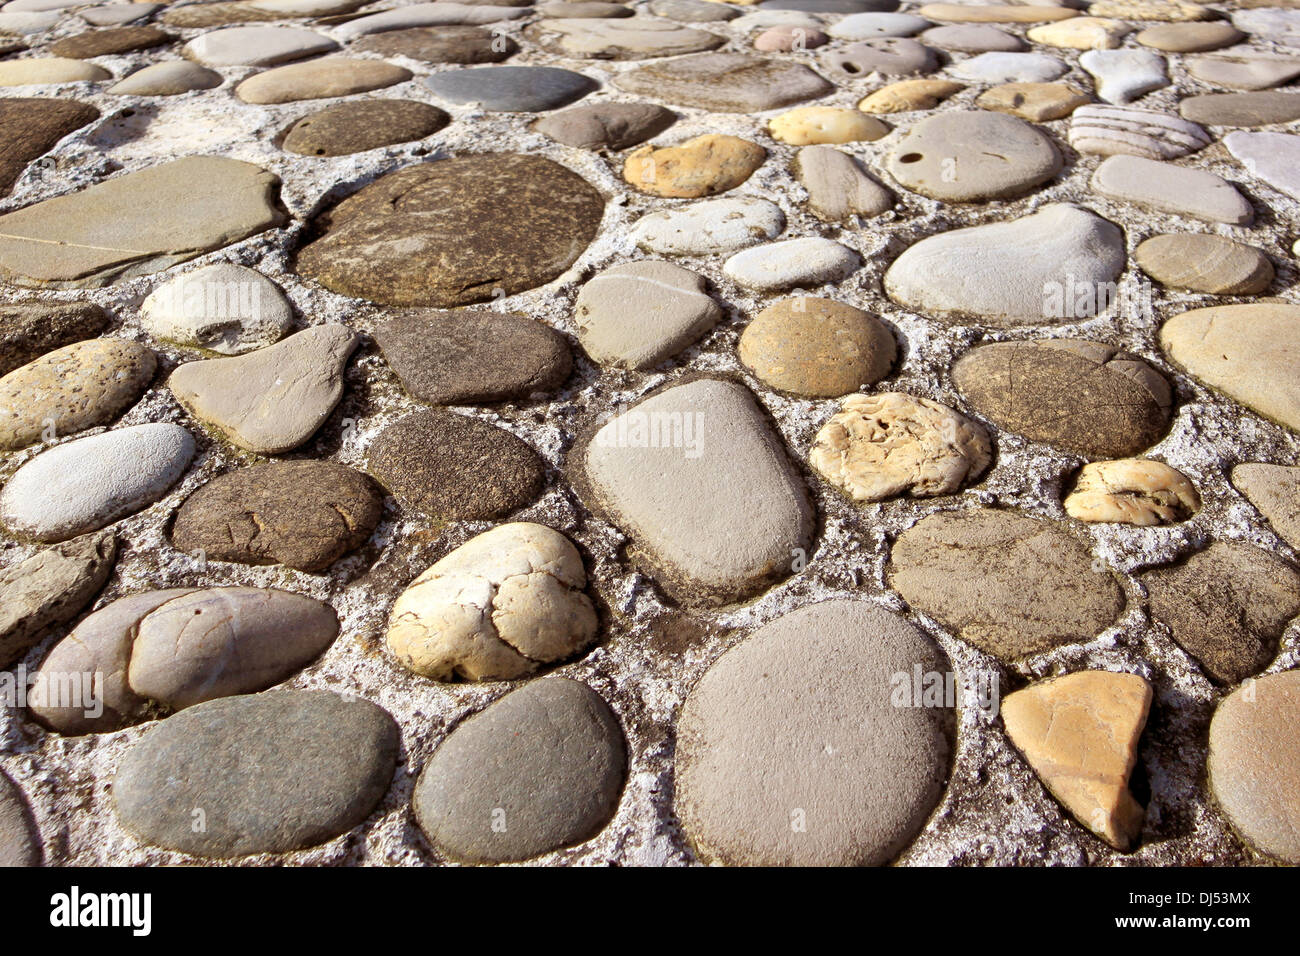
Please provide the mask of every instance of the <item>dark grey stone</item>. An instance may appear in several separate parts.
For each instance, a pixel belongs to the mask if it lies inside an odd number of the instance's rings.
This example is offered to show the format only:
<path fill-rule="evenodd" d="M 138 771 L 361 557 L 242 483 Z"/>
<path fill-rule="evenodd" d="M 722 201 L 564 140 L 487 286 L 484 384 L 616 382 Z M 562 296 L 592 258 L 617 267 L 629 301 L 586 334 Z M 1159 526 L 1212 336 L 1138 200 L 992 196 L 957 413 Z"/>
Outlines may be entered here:
<path fill-rule="evenodd" d="M 645 141 L 661 133 L 675 122 L 676 116 L 673 112 L 659 105 L 648 103 L 605 103 L 578 107 L 541 118 L 533 124 L 533 129 L 562 144 L 581 148 L 621 150 Z"/>
<path fill-rule="evenodd" d="M 413 801 L 417 821 L 433 843 L 454 859 L 479 863 L 522 860 L 581 842 L 595 835 L 615 813 L 626 774 L 626 748 L 621 728 L 605 701 L 587 686 L 565 678 L 547 678 L 506 695 L 455 728 L 429 759 L 416 785 Z"/>
<path fill-rule="evenodd" d="M 148 843 L 200 856 L 228 859 L 256 853 L 285 852 L 319 844 L 345 833 L 366 819 L 386 792 L 395 769 L 399 744 L 399 728 L 386 712 L 370 702 L 325 691 L 293 690 L 224 698 L 196 705 L 158 724 L 127 753 L 112 785 L 116 811 L 123 826 Z"/>
<path fill-rule="evenodd" d="M 424 84 L 442 99 L 455 104 L 479 103 L 484 110 L 510 112 L 536 112 L 555 109 L 578 100 L 597 88 L 595 81 L 579 73 L 554 67 L 496 66 L 459 69 L 436 73 L 425 78 Z"/>

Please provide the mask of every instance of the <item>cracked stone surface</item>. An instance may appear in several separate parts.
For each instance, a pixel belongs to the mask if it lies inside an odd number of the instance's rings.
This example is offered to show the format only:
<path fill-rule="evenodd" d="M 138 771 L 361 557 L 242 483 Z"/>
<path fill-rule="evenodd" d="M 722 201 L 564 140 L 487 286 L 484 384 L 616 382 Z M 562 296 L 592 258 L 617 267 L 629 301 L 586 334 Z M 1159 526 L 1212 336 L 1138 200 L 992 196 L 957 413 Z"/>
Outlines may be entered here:
<path fill-rule="evenodd" d="M 1194 486 L 1182 473 L 1161 462 L 1137 458 L 1084 464 L 1063 506 L 1067 514 L 1078 520 L 1089 522 L 1118 522 L 1140 526 L 1150 526 L 1187 520 L 1200 508 L 1201 502 Z"/>

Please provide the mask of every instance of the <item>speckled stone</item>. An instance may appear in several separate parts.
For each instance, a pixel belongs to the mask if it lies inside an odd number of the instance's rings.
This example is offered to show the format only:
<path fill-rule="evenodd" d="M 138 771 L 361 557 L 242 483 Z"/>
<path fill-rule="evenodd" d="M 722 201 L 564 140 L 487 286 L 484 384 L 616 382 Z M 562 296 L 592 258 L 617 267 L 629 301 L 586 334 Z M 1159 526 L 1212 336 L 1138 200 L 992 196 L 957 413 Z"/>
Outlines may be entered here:
<path fill-rule="evenodd" d="M 99 118 L 100 111 L 89 104 L 67 99 L 41 98 L 0 98 L 0 197 L 6 196 L 31 161 L 48 152 L 64 137 Z"/>
<path fill-rule="evenodd" d="M 735 188 L 745 182 L 765 161 L 768 152 L 762 147 L 739 137 L 716 134 L 706 134 L 689 140 L 677 146 L 656 147 L 648 144 L 630 154 L 623 164 L 623 178 L 640 191 L 669 198 L 696 198 L 718 194 Z"/>
<path fill-rule="evenodd" d="M 450 119 L 446 112 L 428 104 L 407 100 L 370 99 L 349 102 L 328 108 L 298 120 L 289 130 L 283 142 L 283 148 L 289 152 L 309 156 L 340 156 L 422 139 L 432 135 L 447 125 Z"/>
<path fill-rule="evenodd" d="M 403 508 L 422 513 L 440 523 L 457 520 L 478 520 L 501 517 L 531 503 L 541 494 L 546 482 L 545 463 L 530 446 L 507 430 L 479 419 L 442 410 L 418 411 L 385 428 L 369 447 L 368 469 L 396 498 Z"/>
<path fill-rule="evenodd" d="M 94 337 L 104 330 L 109 320 L 108 314 L 96 304 L 78 302 L 60 303 L 35 301 L 0 304 L 0 375 L 5 375 L 47 353 L 73 343 Z"/>
<path fill-rule="evenodd" d="M 1124 607 L 1124 593 L 1110 570 L 1096 562 L 1090 549 L 1056 523 L 1017 512 L 983 508 L 932 513 L 901 533 L 893 545 L 886 571 L 886 582 L 916 610 L 931 617 L 966 642 L 1007 662 L 1067 644 L 1085 643 L 1114 622 Z"/>
<path fill-rule="evenodd" d="M 678 726 L 675 808 L 695 852 L 705 861 L 738 865 L 881 865 L 891 860 L 917 835 L 940 798 L 948 776 L 952 750 L 952 711 L 944 706 L 899 706 L 898 674 L 948 671 L 947 660 L 932 640 L 901 617 L 866 601 L 830 600 L 790 612 L 765 625 L 719 658 L 689 692 Z"/>
<path fill-rule="evenodd" d="M 572 371 L 572 356 L 566 339 L 547 325 L 523 315 L 482 311 L 409 310 L 378 321 L 374 335 L 385 358 L 409 394 L 420 401 L 435 405 L 459 405 L 491 403 L 548 393 L 562 385 Z"/>
<path fill-rule="evenodd" d="M 892 334 L 875 315 L 830 299 L 802 297 L 781 299 L 759 312 L 744 330 L 737 345 L 740 361 L 762 382 L 772 388 L 805 397 L 826 398 L 841 396 L 877 382 L 889 373 L 897 357 L 897 346 Z"/>
<path fill-rule="evenodd" d="M 893 37 L 862 41 L 829 51 L 820 58 L 820 65 L 833 78 L 845 81 L 877 74 L 883 76 L 904 76 L 928 73 L 938 68 L 938 59 L 933 50 L 914 39 Z"/>
<path fill-rule="evenodd" d="M 450 25 L 437 27 L 420 27 L 386 32 L 364 37 L 351 44 L 352 51 L 374 53 L 382 57 L 402 56 L 425 63 L 476 64 L 501 62 L 519 51 L 515 40 L 501 33 L 495 33 L 480 27 Z"/>
<path fill-rule="evenodd" d="M 99 338 L 70 344 L 47 354 L 0 378 L 0 450 L 16 450 L 41 441 L 50 441 L 111 421 L 137 402 L 151 381 L 156 369 L 156 357 L 152 350 L 131 341 Z"/>
<path fill-rule="evenodd" d="M 1219 704 L 1209 727 L 1208 788 L 1239 834 L 1261 851 L 1291 865 L 1300 864 L 1300 839 L 1293 824 L 1300 812 L 1300 749 L 1294 729 L 1300 721 L 1300 671 L 1295 670 L 1264 676 L 1233 692 Z"/>
<path fill-rule="evenodd" d="M 1132 455 L 1156 443 L 1168 428 L 1172 403 L 1171 387 L 1162 375 L 1137 356 L 1105 344 L 1075 339 L 1055 339 L 1024 342 L 1005 342 L 979 346 L 961 356 L 952 367 L 953 381 L 971 407 L 1004 429 L 1078 455 L 1096 458 L 1118 458 Z"/>
<path fill-rule="evenodd" d="M 798 146 L 874 141 L 888 134 L 889 128 L 882 122 L 858 110 L 837 107 L 810 106 L 796 108 L 772 118 L 768 123 L 770 135 L 777 141 Z"/>
<path fill-rule="evenodd" d="M 316 218 L 319 237 L 301 249 L 296 260 L 297 271 L 332 291 L 389 305 L 449 307 L 484 301 L 534 288 L 558 277 L 577 259 L 596 235 L 604 210 L 604 197 L 575 172 L 540 156 L 483 153 L 418 164 L 381 177 Z"/>
<path fill-rule="evenodd" d="M 359 825 L 381 800 L 393 779 L 400 739 L 399 727 L 387 713 L 369 701 L 316 690 L 289 690 L 208 701 L 161 722 L 131 747 L 120 763 L 111 789 L 115 810 L 123 827 L 147 843 L 209 858 L 235 858 L 255 853 L 284 852 L 325 842 Z M 203 810 L 204 828 L 194 827 L 194 809 Z"/>
<path fill-rule="evenodd" d="M 670 59 L 617 74 L 613 83 L 624 91 L 660 99 L 668 103 L 720 112 L 750 113 L 783 107 L 825 95 L 833 89 L 832 85 L 804 65 L 782 60 L 771 60 L 735 53 L 705 53 Z"/>
<path fill-rule="evenodd" d="M 1151 617 L 1168 628 L 1174 640 L 1198 661 L 1206 675 L 1218 683 L 1235 684 L 1260 672 L 1276 656 L 1279 638 L 1290 620 L 1300 612 L 1300 571 L 1279 556 L 1242 542 L 1217 541 L 1173 566 L 1160 567 L 1139 576 L 1148 596 Z"/>
<path fill-rule="evenodd" d="M 275 462 L 236 469 L 215 478 L 190 495 L 175 514 L 171 534 L 174 547 L 190 553 L 202 552 L 207 559 L 256 565 L 279 564 L 306 572 L 321 571 L 365 542 L 377 526 L 383 511 L 383 496 L 367 476 L 344 465 L 328 461 L 299 460 Z"/>
<path fill-rule="evenodd" d="M 593 836 L 613 817 L 626 776 L 626 745 L 616 717 L 601 696 L 579 682 L 559 677 L 536 681 L 506 695 L 455 727 L 430 757 L 420 775 L 412 800 L 417 821 L 434 845 L 454 859 L 474 863 L 520 861 L 582 842 Z"/>

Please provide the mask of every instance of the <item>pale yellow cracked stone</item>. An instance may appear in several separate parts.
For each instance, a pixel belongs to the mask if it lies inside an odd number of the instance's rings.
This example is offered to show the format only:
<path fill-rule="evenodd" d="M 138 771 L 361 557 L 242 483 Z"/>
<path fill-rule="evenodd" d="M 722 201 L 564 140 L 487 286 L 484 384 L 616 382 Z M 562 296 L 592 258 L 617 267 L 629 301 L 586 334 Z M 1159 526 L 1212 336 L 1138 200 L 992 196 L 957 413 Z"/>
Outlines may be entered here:
<path fill-rule="evenodd" d="M 859 102 L 858 109 L 866 113 L 883 114 L 931 109 L 943 100 L 964 89 L 963 84 L 947 80 L 924 78 L 896 82 L 875 91 Z"/>
<path fill-rule="evenodd" d="M 981 426 L 938 402 L 901 393 L 872 394 L 853 394 L 842 400 L 841 409 L 819 432 L 808 457 L 813 468 L 855 502 L 872 502 L 909 492 L 918 497 L 953 493 L 984 470 L 992 459 L 988 435 Z"/>
<path fill-rule="evenodd" d="M 389 648 L 403 666 L 420 675 L 439 680 L 510 680 L 524 677 L 545 664 L 560 661 L 590 644 L 597 632 L 597 618 L 590 600 L 583 592 L 587 578 L 580 553 L 565 536 L 546 526 L 525 522 L 503 524 L 473 538 L 428 568 L 399 596 L 392 609 L 386 638 Z"/>
<path fill-rule="evenodd" d="M 1027 33 L 1027 38 L 1034 42 L 1062 48 L 1085 50 L 1119 48 L 1124 36 L 1133 31 L 1134 27 L 1121 21 L 1096 17 L 1077 17 L 1031 28 Z"/>
<path fill-rule="evenodd" d="M 1128 790 L 1129 778 L 1138 758 L 1138 744 L 1152 701 L 1152 689 L 1140 675 L 1102 671 L 1084 671 L 1038 683 L 1006 696 L 1002 703 L 1002 716 L 1008 735 L 1053 796 L 1088 829 L 1119 850 L 1129 850 L 1140 835 L 1145 811 Z"/>
<path fill-rule="evenodd" d="M 878 140 L 889 132 L 889 127 L 880 121 L 853 109 L 821 106 L 793 108 L 769 121 L 769 133 L 778 141 L 798 146 L 845 143 Z"/>
<path fill-rule="evenodd" d="M 1146 526 L 1184 521 L 1200 509 L 1200 497 L 1191 481 L 1179 471 L 1159 461 L 1130 458 L 1086 464 L 1081 470 L 1073 491 L 1063 502 L 1067 515 L 1085 522 L 1110 522 Z"/>
<path fill-rule="evenodd" d="M 1102 17 L 1132 20 L 1142 20 L 1172 22 L 1205 20 L 1213 17 L 1215 13 L 1205 6 L 1180 0 L 1099 0 L 1089 7 L 1089 13 L 1096 17 Z"/>

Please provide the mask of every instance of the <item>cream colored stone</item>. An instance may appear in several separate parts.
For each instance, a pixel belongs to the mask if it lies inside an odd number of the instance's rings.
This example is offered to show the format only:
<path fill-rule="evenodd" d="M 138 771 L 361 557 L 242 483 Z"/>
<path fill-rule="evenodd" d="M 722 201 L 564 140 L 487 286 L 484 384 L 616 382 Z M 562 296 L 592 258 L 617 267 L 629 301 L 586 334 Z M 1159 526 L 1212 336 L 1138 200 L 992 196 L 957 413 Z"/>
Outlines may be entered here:
<path fill-rule="evenodd" d="M 821 106 L 799 107 L 778 115 L 769 122 L 769 133 L 778 141 L 798 146 L 845 143 L 878 140 L 889 132 L 889 127 L 882 122 L 853 109 Z"/>
<path fill-rule="evenodd" d="M 415 673 L 438 680 L 512 680 L 531 674 L 544 664 L 556 662 L 591 644 L 599 625 L 590 599 L 582 592 L 587 578 L 579 552 L 565 536 L 545 526 L 520 522 L 501 525 L 475 537 L 428 568 L 397 598 L 390 615 L 386 643 L 401 664 Z"/>
<path fill-rule="evenodd" d="M 1066 117 L 1079 107 L 1091 103 L 1091 97 L 1064 83 L 1015 82 L 992 87 L 977 98 L 976 105 L 985 109 L 1007 113 L 1031 121 L 1038 122 Z"/>
<path fill-rule="evenodd" d="M 729 135 L 709 134 L 696 137 L 678 146 L 666 147 L 644 146 L 632 153 L 624 163 L 623 176 L 627 182 L 643 192 L 670 198 L 697 198 L 724 192 L 742 184 L 766 159 L 766 151 L 755 143 Z"/>
<path fill-rule="evenodd" d="M 1138 756 L 1138 744 L 1153 697 L 1151 687 L 1138 675 L 1100 671 L 1083 671 L 1032 685 L 1007 696 L 1002 703 L 1002 716 L 1009 737 L 1052 794 L 1084 826 L 1119 850 L 1130 849 L 1140 834 L 1145 812 L 1127 787 Z"/>
<path fill-rule="evenodd" d="M 1087 464 L 1081 469 L 1073 490 L 1063 501 L 1067 514 L 1080 521 L 1122 523 L 1140 526 L 1150 526 L 1187 520 L 1200 508 L 1200 499 L 1191 481 L 1179 471 L 1161 462 L 1142 459 L 1121 459 Z"/>
<path fill-rule="evenodd" d="M 947 80 L 935 79 L 913 79 L 894 83 L 877 90 L 859 102 L 858 109 L 866 113 L 883 114 L 932 109 L 941 101 L 965 88 L 963 84 Z"/>
<path fill-rule="evenodd" d="M 1205 20 L 1213 17 L 1215 12 L 1199 4 L 1174 0 L 1170 3 L 1165 0 L 1099 0 L 1090 5 L 1089 13 L 1096 17 L 1169 22 Z"/>
<path fill-rule="evenodd" d="M 1121 21 L 1096 17 L 1077 17 L 1031 28 L 1026 35 L 1031 41 L 1057 47 L 1082 50 L 1103 49 L 1113 49 L 1120 46 L 1123 38 L 1135 28 Z"/>
<path fill-rule="evenodd" d="M 1057 21 L 1078 16 L 1078 11 L 1064 7 L 1047 5 L 1013 4 L 1003 5 L 991 4 L 935 3 L 929 3 L 914 12 L 927 19 L 952 22 L 978 22 L 1031 23 Z"/>
<path fill-rule="evenodd" d="M 0 63 L 0 87 L 14 87 L 32 85 L 50 85 L 79 82 L 96 82 L 113 78 L 112 74 L 100 66 L 83 60 L 57 57 L 35 57 L 4 62 Z"/>
<path fill-rule="evenodd" d="M 991 448 L 987 434 L 981 426 L 937 402 L 900 393 L 851 394 L 841 402 L 841 409 L 818 432 L 808 458 L 814 469 L 855 502 L 871 502 L 907 493 L 918 497 L 955 493 L 963 484 L 979 475 L 991 461 Z"/>

